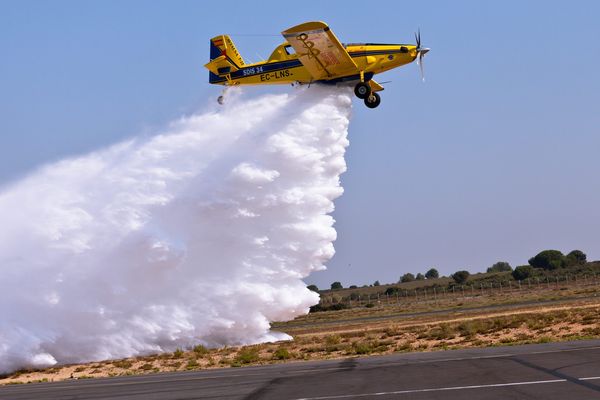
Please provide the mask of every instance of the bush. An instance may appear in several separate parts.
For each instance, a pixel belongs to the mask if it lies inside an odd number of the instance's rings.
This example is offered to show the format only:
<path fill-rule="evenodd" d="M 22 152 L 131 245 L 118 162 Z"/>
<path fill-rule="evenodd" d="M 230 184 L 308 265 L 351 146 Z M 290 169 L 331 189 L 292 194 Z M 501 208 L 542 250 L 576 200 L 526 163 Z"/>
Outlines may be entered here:
<path fill-rule="evenodd" d="M 471 274 L 467 271 L 465 270 L 461 270 L 456 272 L 451 276 L 457 284 L 464 284 L 468 279 L 470 275 Z"/>
<path fill-rule="evenodd" d="M 396 294 L 397 291 L 398 293 L 398 288 L 396 287 L 389 287 L 385 290 L 384 294 L 388 295 L 392 295 Z"/>
<path fill-rule="evenodd" d="M 235 361 L 241 364 L 247 364 L 255 362 L 259 360 L 259 349 L 256 347 L 247 347 L 241 349 L 235 358 L 234 362 Z"/>
<path fill-rule="evenodd" d="M 373 284 L 373 286 L 380 286 L 380 283 L 377 279 Z"/>
<path fill-rule="evenodd" d="M 312 291 L 314 292 L 318 292 L 319 290 L 317 286 L 315 285 L 308 285 L 307 288 Z"/>
<path fill-rule="evenodd" d="M 406 273 L 400 278 L 400 282 L 404 283 L 409 282 L 411 282 L 415 280 L 415 276 L 411 273 Z"/>
<path fill-rule="evenodd" d="M 200 344 L 193 347 L 193 351 L 198 355 L 204 355 L 208 353 L 209 351 L 205 346 Z"/>
<path fill-rule="evenodd" d="M 494 272 L 505 272 L 512 271 L 512 268 L 508 262 L 500 261 L 498 262 L 497 262 L 487 269 L 488 274 L 489 273 Z"/>
<path fill-rule="evenodd" d="M 566 266 L 566 258 L 563 253 L 557 250 L 544 250 L 528 261 L 531 266 L 537 268 L 541 268 L 547 270 L 552 270 Z"/>
<path fill-rule="evenodd" d="M 533 275 L 534 271 L 533 267 L 529 265 L 523 265 L 515 268 L 515 269 L 512 273 L 513 278 L 516 280 L 521 281 L 530 277 Z"/>
<path fill-rule="evenodd" d="M 439 273 L 436 268 L 431 268 L 425 273 L 425 277 L 428 279 L 435 279 L 439 278 Z"/>
<path fill-rule="evenodd" d="M 291 356 L 287 348 L 283 347 L 279 347 L 274 353 L 272 357 L 273 359 L 280 360 L 285 360 L 291 358 Z"/>
<path fill-rule="evenodd" d="M 180 358 L 182 357 L 184 353 L 182 349 L 178 348 L 173 352 L 173 358 Z"/>
<path fill-rule="evenodd" d="M 587 262 L 587 258 L 586 254 L 579 250 L 574 250 L 567 254 L 566 259 L 567 266 L 571 266 L 582 265 L 586 263 Z"/>
<path fill-rule="evenodd" d="M 317 304 L 309 308 L 309 313 L 328 311 L 337 311 L 342 310 L 347 308 L 349 307 L 345 304 L 341 303 L 334 303 L 336 304 L 327 305 Z"/>
<path fill-rule="evenodd" d="M 416 276 L 416 280 L 424 280 L 425 278 L 425 276 L 423 274 L 419 273 Z"/>
<path fill-rule="evenodd" d="M 334 290 L 343 289 L 343 285 L 338 281 L 331 283 L 331 289 Z"/>

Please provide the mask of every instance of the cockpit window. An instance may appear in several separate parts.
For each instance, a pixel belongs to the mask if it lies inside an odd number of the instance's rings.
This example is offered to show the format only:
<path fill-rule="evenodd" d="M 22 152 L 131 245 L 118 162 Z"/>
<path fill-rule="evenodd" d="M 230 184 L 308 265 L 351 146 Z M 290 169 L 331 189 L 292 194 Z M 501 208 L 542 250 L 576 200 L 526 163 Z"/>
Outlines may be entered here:
<path fill-rule="evenodd" d="M 289 55 L 295 54 L 293 47 L 290 45 L 288 45 L 284 47 L 286 54 Z"/>

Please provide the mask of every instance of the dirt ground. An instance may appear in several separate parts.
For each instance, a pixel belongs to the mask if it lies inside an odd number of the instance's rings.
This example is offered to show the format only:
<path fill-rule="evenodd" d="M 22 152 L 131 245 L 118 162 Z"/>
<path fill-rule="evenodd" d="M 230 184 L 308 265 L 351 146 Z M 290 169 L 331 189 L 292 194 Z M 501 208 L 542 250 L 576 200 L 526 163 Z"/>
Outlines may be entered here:
<path fill-rule="evenodd" d="M 208 349 L 200 345 L 190 349 L 184 349 L 171 353 L 76 365 L 65 365 L 37 371 L 18 371 L 0 379 L 0 384 L 13 384 L 143 374 L 170 371 L 179 371 L 230 367 L 310 360 L 343 358 L 400 352 L 421 351 L 435 351 L 461 348 L 494 346 L 582 339 L 600 338 L 600 299 L 590 296 L 584 298 L 563 300 L 554 304 L 538 304 L 529 302 L 520 306 L 501 304 L 487 310 L 465 309 L 449 304 L 447 309 L 418 315 L 407 316 L 406 311 L 396 314 L 383 307 L 372 309 L 367 312 L 363 309 L 334 311 L 303 317 L 287 323 L 275 324 L 274 329 L 283 331 L 293 336 L 294 340 L 248 346 Z M 430 312 L 435 309 L 427 305 Z"/>

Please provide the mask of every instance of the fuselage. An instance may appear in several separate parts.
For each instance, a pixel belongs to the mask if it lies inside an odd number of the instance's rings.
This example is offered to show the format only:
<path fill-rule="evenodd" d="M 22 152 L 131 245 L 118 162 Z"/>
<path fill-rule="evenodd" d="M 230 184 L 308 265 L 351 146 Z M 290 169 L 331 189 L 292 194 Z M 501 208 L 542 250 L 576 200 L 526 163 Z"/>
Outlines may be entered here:
<path fill-rule="evenodd" d="M 307 84 L 317 82 L 333 84 L 343 82 L 352 82 L 360 80 L 360 75 L 351 75 L 315 81 L 300 61 L 297 54 L 293 52 L 293 48 L 287 43 L 283 43 L 276 48 L 267 61 L 244 65 L 238 70 L 230 74 L 230 80 L 211 74 L 211 83 L 225 85 L 250 84 L 279 84 L 294 83 Z M 343 45 L 360 71 L 364 71 L 364 79 L 368 81 L 376 74 L 408 64 L 414 61 L 417 56 L 417 46 L 407 44 L 392 44 L 355 43 Z"/>

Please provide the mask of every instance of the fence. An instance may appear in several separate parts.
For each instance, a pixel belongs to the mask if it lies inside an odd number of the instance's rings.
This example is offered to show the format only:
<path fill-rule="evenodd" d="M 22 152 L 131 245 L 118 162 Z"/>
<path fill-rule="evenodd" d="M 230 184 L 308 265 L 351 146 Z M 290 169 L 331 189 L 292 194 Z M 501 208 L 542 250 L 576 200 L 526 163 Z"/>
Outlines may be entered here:
<path fill-rule="evenodd" d="M 464 299 L 505 294 L 531 293 L 544 290 L 563 290 L 581 287 L 596 287 L 600 285 L 600 277 L 596 274 L 585 276 L 570 275 L 551 277 L 545 277 L 529 278 L 522 281 L 506 281 L 468 284 L 445 287 L 436 287 L 409 289 L 398 288 L 394 293 L 381 293 L 362 295 L 358 293 L 339 293 L 331 292 L 321 296 L 320 303 L 323 307 L 335 304 L 342 304 L 347 307 L 382 306 L 391 306 L 404 304 L 408 302 L 428 302 L 449 299 Z"/>

